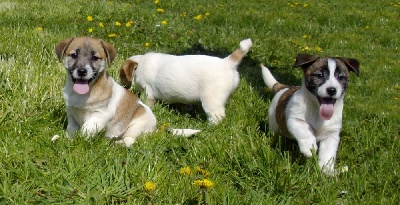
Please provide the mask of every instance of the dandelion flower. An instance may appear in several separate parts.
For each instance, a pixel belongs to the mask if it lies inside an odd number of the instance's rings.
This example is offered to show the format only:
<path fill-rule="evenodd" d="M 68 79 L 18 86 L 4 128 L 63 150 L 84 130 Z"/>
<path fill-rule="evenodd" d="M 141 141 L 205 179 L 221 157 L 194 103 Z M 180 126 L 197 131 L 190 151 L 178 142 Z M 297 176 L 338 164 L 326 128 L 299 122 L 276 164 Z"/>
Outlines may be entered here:
<path fill-rule="evenodd" d="M 202 15 L 200 14 L 196 16 L 195 15 L 194 19 L 199 20 L 203 19 L 202 18 Z"/>
<path fill-rule="evenodd" d="M 117 37 L 117 34 L 113 33 L 111 33 L 107 36 L 111 38 Z"/>
<path fill-rule="evenodd" d="M 154 4 L 158 4 L 159 2 L 159 0 L 155 0 L 154 3 Z"/>
<path fill-rule="evenodd" d="M 305 3 L 303 5 L 304 9 L 306 7 L 308 7 L 308 5 L 309 4 Z"/>
<path fill-rule="evenodd" d="M 93 31 L 93 28 L 89 28 L 88 31 L 90 33 L 94 32 Z"/>
<path fill-rule="evenodd" d="M 157 8 L 156 11 L 159 13 L 163 13 L 164 11 L 165 10 L 161 8 Z"/>
<path fill-rule="evenodd" d="M 322 52 L 322 48 L 318 46 L 314 49 L 318 52 Z"/>
<path fill-rule="evenodd" d="M 131 21 L 129 21 L 124 25 L 127 27 L 133 26 L 131 25 L 135 22 Z"/>
<path fill-rule="evenodd" d="M 165 20 L 164 20 L 160 23 L 163 25 L 167 25 L 167 21 Z"/>
<path fill-rule="evenodd" d="M 149 181 L 145 182 L 145 183 L 144 187 L 147 192 L 153 191 L 157 188 L 156 187 L 155 183 Z"/>
<path fill-rule="evenodd" d="M 119 27 L 119 26 L 123 25 L 118 21 L 117 22 L 116 20 L 115 25 Z"/>
<path fill-rule="evenodd" d="M 200 180 L 195 180 L 193 183 L 193 185 L 199 186 L 200 188 L 204 188 L 208 189 L 214 186 L 214 183 L 211 181 L 207 179 L 204 179 Z"/>
<path fill-rule="evenodd" d="M 210 174 L 207 170 L 203 169 L 198 166 L 196 168 L 195 166 L 195 171 L 200 174 L 206 177 L 208 177 Z"/>
<path fill-rule="evenodd" d="M 87 18 L 87 22 L 88 20 L 89 22 L 93 21 L 93 17 L 91 16 L 87 16 L 86 20 Z"/>
<path fill-rule="evenodd" d="M 180 168 L 180 174 L 186 175 L 190 175 L 191 171 L 190 167 L 187 166 L 185 167 Z"/>
<path fill-rule="evenodd" d="M 150 43 L 146 42 L 145 45 L 145 47 L 149 47 L 150 45 Z M 163 129 L 161 129 L 163 133 L 165 131 L 165 127 L 162 126 L 161 128 Z"/>
<path fill-rule="evenodd" d="M 101 21 L 98 25 L 99 27 L 104 28 L 104 25 Z"/>
<path fill-rule="evenodd" d="M 207 12 L 206 11 L 205 16 L 209 16 L 210 14 L 211 13 Z"/>
<path fill-rule="evenodd" d="M 36 28 L 37 31 L 42 31 L 43 29 L 43 27 L 39 26 L 37 27 Z"/>

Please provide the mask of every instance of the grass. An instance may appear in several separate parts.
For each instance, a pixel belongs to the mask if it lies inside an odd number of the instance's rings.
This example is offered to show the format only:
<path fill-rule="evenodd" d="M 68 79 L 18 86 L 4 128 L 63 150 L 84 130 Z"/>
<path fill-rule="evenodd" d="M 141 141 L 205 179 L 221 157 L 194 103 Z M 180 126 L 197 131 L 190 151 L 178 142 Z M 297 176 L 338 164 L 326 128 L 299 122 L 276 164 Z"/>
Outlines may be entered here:
<path fill-rule="evenodd" d="M 400 96 L 399 48 L 400 44 L 398 21 L 400 2 L 389 1 L 367 2 L 358 0 L 326 2 L 312 0 L 304 2 L 240 0 L 158 1 L 137 0 L 133 1 L 0 1 L 0 134 L 0 204 L 239 204 L 398 204 L 400 200 L 398 189 L 400 182 L 399 110 Z M 55 44 L 62 39 L 84 35 L 102 38 L 116 46 L 118 55 L 109 72 L 117 80 L 119 66 L 128 56 L 154 51 L 176 54 L 208 54 L 222 57 L 234 50 L 242 39 L 251 37 L 255 45 L 239 67 L 242 82 L 227 103 L 227 117 L 218 126 L 209 126 L 201 109 L 191 113 L 180 112 L 168 104 L 158 103 L 153 109 L 158 119 L 158 132 L 142 137 L 129 149 L 119 146 L 100 136 L 89 140 L 79 136 L 71 140 L 65 136 L 66 116 L 62 94 L 65 72 L 53 50 Z M 261 78 L 259 62 L 271 67 L 280 81 L 289 84 L 299 84 L 301 77 L 300 71 L 290 67 L 299 51 L 326 56 L 342 56 L 356 58 L 361 62 L 360 77 L 351 76 L 346 98 L 341 142 L 338 153 L 337 167 L 349 166 L 349 171 L 334 177 L 326 177 L 320 171 L 315 158 L 306 160 L 298 153 L 296 145 L 269 133 L 267 115 L 271 94 L 267 92 Z M 203 129 L 201 133 L 192 138 L 178 138 L 162 131 L 164 126 L 173 127 Z M 214 186 L 197 186 L 194 181 L 208 179 Z M 60 139 L 53 143 L 50 138 L 60 134 Z"/>

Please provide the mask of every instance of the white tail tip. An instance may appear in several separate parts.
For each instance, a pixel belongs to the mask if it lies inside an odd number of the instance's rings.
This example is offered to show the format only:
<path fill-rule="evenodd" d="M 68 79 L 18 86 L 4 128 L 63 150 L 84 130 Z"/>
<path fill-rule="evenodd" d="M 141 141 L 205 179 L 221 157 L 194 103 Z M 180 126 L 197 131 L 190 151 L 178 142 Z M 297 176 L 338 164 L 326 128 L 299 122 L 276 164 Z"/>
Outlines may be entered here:
<path fill-rule="evenodd" d="M 170 132 L 174 135 L 188 137 L 193 135 L 201 131 L 202 130 L 186 129 L 171 129 Z"/>
<path fill-rule="evenodd" d="M 252 41 L 249 37 L 249 39 L 242 40 L 240 43 L 240 49 L 245 52 L 247 53 L 250 49 L 252 46 Z"/>
<path fill-rule="evenodd" d="M 271 73 L 268 68 L 263 65 L 261 65 L 262 71 L 262 76 L 264 81 L 268 88 L 272 89 L 275 84 L 278 83 L 276 79 L 275 79 Z"/>

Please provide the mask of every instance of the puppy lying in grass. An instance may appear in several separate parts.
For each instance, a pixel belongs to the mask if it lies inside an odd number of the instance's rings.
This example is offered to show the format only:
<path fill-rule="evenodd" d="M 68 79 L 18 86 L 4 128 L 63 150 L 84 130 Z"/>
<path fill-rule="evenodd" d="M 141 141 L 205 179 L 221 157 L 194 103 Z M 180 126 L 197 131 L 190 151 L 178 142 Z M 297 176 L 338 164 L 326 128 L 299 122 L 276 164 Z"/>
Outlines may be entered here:
<path fill-rule="evenodd" d="M 128 147 L 133 144 L 138 136 L 144 133 L 155 131 L 156 123 L 156 118 L 150 108 L 141 102 L 139 98 L 129 91 L 118 84 L 106 73 L 106 67 L 111 65 L 116 55 L 116 50 L 112 45 L 102 40 L 88 37 L 78 37 L 63 40 L 56 44 L 55 51 L 59 60 L 64 62 L 65 67 L 67 71 L 66 76 L 66 82 L 63 94 L 65 99 L 68 123 L 67 130 L 69 136 L 73 136 L 76 131 L 80 129 L 83 133 L 89 137 L 104 129 L 106 137 L 111 138 L 118 138 L 117 143 L 121 143 Z M 190 135 L 198 132 L 198 130 L 182 129 L 171 130 L 176 134 L 185 135 Z"/>
<path fill-rule="evenodd" d="M 178 56 L 159 53 L 149 53 L 142 55 L 136 55 L 129 58 L 123 63 L 120 69 L 120 77 L 126 88 L 130 88 L 133 80 L 137 87 L 146 93 L 147 97 L 146 105 L 152 106 L 156 99 L 162 100 L 169 103 L 192 103 L 201 102 L 203 108 L 210 122 L 216 124 L 225 117 L 225 107 L 226 101 L 239 84 L 239 75 L 237 68 L 243 58 L 250 49 L 252 45 L 251 39 L 247 39 L 240 42 L 240 47 L 226 58 L 221 58 L 203 55 L 192 55 Z"/>

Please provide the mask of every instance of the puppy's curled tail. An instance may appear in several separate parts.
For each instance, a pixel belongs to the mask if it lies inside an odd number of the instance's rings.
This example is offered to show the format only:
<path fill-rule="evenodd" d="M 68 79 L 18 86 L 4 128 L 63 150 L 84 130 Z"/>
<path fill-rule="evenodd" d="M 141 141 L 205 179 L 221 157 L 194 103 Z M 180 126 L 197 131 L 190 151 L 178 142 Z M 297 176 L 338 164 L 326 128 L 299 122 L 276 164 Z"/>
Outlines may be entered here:
<path fill-rule="evenodd" d="M 275 94 L 281 90 L 285 88 L 289 87 L 289 86 L 279 83 L 273 76 L 268 68 L 263 65 L 261 65 L 263 79 L 268 88 Z"/>
<path fill-rule="evenodd" d="M 243 59 L 243 58 L 249 51 L 252 46 L 252 41 L 249 37 L 249 39 L 242 40 L 239 45 L 239 48 L 238 48 L 232 53 L 228 56 L 228 58 L 238 63 Z"/>

